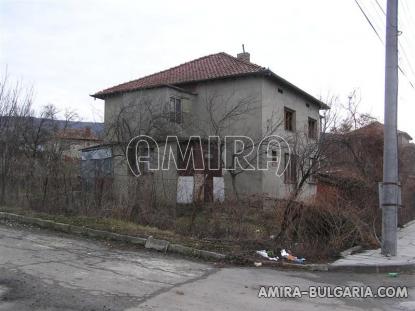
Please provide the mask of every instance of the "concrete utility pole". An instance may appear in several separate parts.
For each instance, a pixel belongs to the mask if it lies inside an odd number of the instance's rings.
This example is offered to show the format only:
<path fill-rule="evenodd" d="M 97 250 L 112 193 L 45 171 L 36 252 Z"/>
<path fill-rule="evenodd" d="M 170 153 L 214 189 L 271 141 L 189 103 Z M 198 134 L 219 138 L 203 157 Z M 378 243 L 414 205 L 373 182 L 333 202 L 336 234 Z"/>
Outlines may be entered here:
<path fill-rule="evenodd" d="M 386 46 L 385 69 L 385 99 L 384 122 L 384 148 L 383 171 L 383 181 L 381 197 L 382 217 L 382 254 L 386 256 L 396 256 L 397 252 L 397 215 L 400 190 L 399 192 L 398 167 L 398 152 L 397 129 L 397 107 L 398 85 L 398 0 L 387 0 L 386 25 Z"/>

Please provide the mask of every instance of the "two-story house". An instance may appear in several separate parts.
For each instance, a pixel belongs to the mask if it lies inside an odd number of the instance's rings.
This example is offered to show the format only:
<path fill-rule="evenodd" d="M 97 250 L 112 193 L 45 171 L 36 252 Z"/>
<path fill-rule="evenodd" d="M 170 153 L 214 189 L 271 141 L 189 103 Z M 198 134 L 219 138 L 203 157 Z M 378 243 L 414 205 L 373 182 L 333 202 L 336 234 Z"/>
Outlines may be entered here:
<path fill-rule="evenodd" d="M 245 142 L 245 148 L 252 141 L 256 146 L 265 136 L 276 135 L 286 138 L 300 132 L 312 140 L 318 139 L 320 130 L 320 109 L 328 109 L 327 105 L 274 73 L 270 70 L 250 62 L 250 53 L 243 52 L 234 57 L 222 52 L 196 59 L 166 70 L 135 80 L 114 86 L 95 93 L 92 97 L 105 100 L 105 125 L 107 132 L 105 148 L 109 150 L 106 154 L 112 153 L 114 160 L 113 168 L 114 180 L 131 175 L 130 168 L 122 154 L 115 146 L 126 145 L 130 139 L 137 135 L 151 135 L 158 141 L 163 141 L 167 135 L 177 134 L 180 144 L 186 145 L 187 138 L 191 136 L 201 136 L 202 140 L 197 140 L 191 143 L 193 147 L 202 144 L 205 148 L 210 135 L 222 140 L 217 149 L 221 150 L 224 136 L 250 137 Z M 229 170 L 230 164 L 223 164 L 224 159 L 236 159 L 235 155 L 228 151 L 224 154 L 208 151 L 204 148 L 199 154 L 203 163 L 212 162 L 221 163 L 219 169 L 189 170 L 177 171 L 172 165 L 169 170 L 152 171 L 151 177 L 158 195 L 171 202 L 189 202 L 201 197 L 206 201 L 223 199 L 237 193 L 241 195 L 262 195 L 273 198 L 285 198 L 290 191 L 293 177 L 296 173 L 290 162 L 289 148 L 278 150 L 270 149 L 256 157 L 262 161 L 266 158 L 280 165 L 270 165 L 264 169 L 255 169 L 236 174 L 234 170 Z M 304 189 L 306 196 L 315 194 L 316 189 L 314 183 L 309 183 Z M 163 151 L 161 147 L 155 154 L 160 155 Z M 83 152 L 97 152 L 94 148 Z M 137 178 L 149 178 L 144 175 Z"/>

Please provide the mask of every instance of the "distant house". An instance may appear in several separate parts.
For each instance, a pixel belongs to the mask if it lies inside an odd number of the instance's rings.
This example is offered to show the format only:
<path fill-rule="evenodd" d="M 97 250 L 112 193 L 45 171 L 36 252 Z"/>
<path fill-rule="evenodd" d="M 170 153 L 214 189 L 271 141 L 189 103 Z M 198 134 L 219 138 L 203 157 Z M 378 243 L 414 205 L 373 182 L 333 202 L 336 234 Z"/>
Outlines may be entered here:
<path fill-rule="evenodd" d="M 328 166 L 330 169 L 320 174 L 318 178 L 317 187 L 317 195 L 325 199 L 335 199 L 340 193 L 340 196 L 350 196 L 362 201 L 370 192 L 374 200 L 373 204 L 378 206 L 378 182 L 381 182 L 383 178 L 383 141 L 384 125 L 379 122 L 372 122 L 366 126 L 347 133 L 326 134 L 325 142 L 328 146 L 325 150 L 325 161 L 329 162 Z M 413 163 L 415 162 L 415 144 L 411 142 L 413 138 L 407 133 L 402 131 L 398 131 L 399 173 L 399 179 L 401 184 L 402 202 L 403 207 L 400 212 L 403 219 L 411 219 L 411 215 L 415 215 L 415 167 Z"/>
<path fill-rule="evenodd" d="M 345 177 L 357 177 L 368 176 L 382 181 L 383 151 L 383 137 L 384 125 L 376 121 L 365 126 L 347 133 L 330 133 L 326 134 L 325 141 L 327 145 L 325 152 L 327 155 L 327 161 L 330 161 L 330 171 L 326 172 L 333 175 L 337 175 Z M 402 131 L 398 131 L 398 146 L 400 151 L 413 148 L 415 144 L 411 143 L 412 137 L 407 133 Z M 411 169 L 409 166 L 404 169 Z"/>
<path fill-rule="evenodd" d="M 108 149 L 105 156 L 111 153 L 114 182 L 121 185 L 131 173 L 120 145 L 125 146 L 132 137 L 139 134 L 146 134 L 163 141 L 164 137 L 175 134 L 181 138 L 178 144 L 173 142 L 171 147 L 177 152 L 179 144 L 186 145 L 192 135 L 202 135 L 204 147 L 208 136 L 243 135 L 257 140 L 270 134 L 274 134 L 286 138 L 301 132 L 311 140 L 318 140 L 320 129 L 320 111 L 329 107 L 308 93 L 266 68 L 250 62 L 250 54 L 245 52 L 238 54 L 237 57 L 221 52 L 196 59 L 169 69 L 99 91 L 91 96 L 105 101 L 105 121 L 106 135 L 104 148 Z M 154 172 L 138 178 L 152 178 L 156 195 L 169 202 L 188 202 L 200 199 L 207 201 L 218 200 L 234 195 L 235 189 L 229 173 L 222 167 L 218 170 L 191 170 L 178 172 L 174 168 L 167 171 Z M 238 177 L 235 182 L 239 193 L 245 195 L 261 194 L 271 198 L 285 198 L 292 188 L 293 171 L 288 148 L 278 154 L 276 150 L 270 150 L 266 157 L 283 162 L 280 166 L 274 165 L 265 170 L 246 171 Z M 211 161 L 220 162 L 220 158 L 213 153 L 200 153 L 196 161 L 207 163 Z M 310 183 L 304 187 L 305 197 L 316 193 L 316 184 Z M 191 145 L 196 148 L 199 141 L 192 141 Z M 282 172 L 283 168 L 291 166 L 286 173 Z M 274 130 L 273 127 L 278 121 L 280 126 Z M 281 178 L 276 176 L 277 171 L 282 174 Z M 246 107 L 242 114 L 241 106 Z M 124 135 L 126 131 L 131 135 Z"/>
<path fill-rule="evenodd" d="M 62 129 L 57 132 L 56 137 L 59 143 L 63 149 L 62 155 L 67 159 L 81 159 L 81 149 L 101 144 L 102 143 L 102 139 L 98 137 L 98 135 L 93 132 L 89 126 L 84 128 L 68 128 Z"/>

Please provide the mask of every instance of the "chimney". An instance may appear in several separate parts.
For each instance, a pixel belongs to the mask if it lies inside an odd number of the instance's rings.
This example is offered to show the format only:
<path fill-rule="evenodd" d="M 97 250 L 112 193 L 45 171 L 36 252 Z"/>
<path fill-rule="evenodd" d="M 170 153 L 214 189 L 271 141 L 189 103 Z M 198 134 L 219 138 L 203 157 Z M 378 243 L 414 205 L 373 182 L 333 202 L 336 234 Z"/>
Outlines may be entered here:
<path fill-rule="evenodd" d="M 250 53 L 246 52 L 245 51 L 244 44 L 242 44 L 242 48 L 243 52 L 237 54 L 237 58 L 245 62 L 250 62 Z"/>

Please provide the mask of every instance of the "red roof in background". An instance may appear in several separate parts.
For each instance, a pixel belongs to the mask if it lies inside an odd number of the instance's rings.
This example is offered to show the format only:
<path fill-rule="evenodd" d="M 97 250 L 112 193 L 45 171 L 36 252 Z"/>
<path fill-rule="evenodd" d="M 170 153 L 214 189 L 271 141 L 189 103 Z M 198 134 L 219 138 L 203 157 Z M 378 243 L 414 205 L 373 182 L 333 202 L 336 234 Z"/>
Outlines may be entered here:
<path fill-rule="evenodd" d="M 367 125 L 353 131 L 349 133 L 352 134 L 361 134 L 370 136 L 377 135 L 382 135 L 383 137 L 384 128 L 384 124 L 381 123 L 377 121 L 373 121 Z M 398 135 L 402 135 L 406 137 L 408 140 L 412 140 L 412 137 L 406 132 L 398 130 Z"/>
<path fill-rule="evenodd" d="M 246 62 L 225 53 L 221 52 L 196 59 L 160 72 L 135 80 L 114 86 L 98 92 L 91 96 L 99 98 L 103 98 L 109 95 L 122 92 L 126 92 L 134 90 L 155 87 L 165 85 L 173 85 L 183 83 L 207 80 L 261 72 L 267 69 L 252 63 Z"/>
<path fill-rule="evenodd" d="M 61 139 L 72 140 L 80 140 L 97 141 L 101 141 L 101 139 L 94 134 L 89 127 L 85 127 L 87 128 L 68 128 L 60 130 L 57 134 L 57 137 Z"/>

